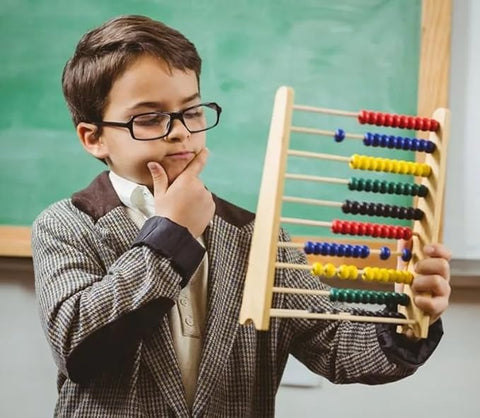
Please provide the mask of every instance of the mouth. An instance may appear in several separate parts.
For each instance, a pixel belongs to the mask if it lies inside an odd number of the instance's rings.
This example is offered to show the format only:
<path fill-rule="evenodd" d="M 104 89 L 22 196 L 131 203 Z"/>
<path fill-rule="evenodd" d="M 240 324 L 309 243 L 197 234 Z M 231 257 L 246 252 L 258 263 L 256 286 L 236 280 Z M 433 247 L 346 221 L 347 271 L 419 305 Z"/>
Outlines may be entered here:
<path fill-rule="evenodd" d="M 191 159 L 195 154 L 194 152 L 190 151 L 178 151 L 180 152 L 171 153 L 166 155 L 167 158 L 178 159 Z"/>

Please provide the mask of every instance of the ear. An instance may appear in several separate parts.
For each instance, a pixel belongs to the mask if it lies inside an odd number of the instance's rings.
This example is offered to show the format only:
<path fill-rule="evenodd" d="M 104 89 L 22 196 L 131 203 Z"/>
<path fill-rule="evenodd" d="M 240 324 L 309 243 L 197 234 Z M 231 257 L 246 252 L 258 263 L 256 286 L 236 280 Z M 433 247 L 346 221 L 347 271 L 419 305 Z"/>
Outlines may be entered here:
<path fill-rule="evenodd" d="M 99 133 L 99 129 L 96 125 L 89 123 L 84 122 L 80 122 L 76 128 L 77 134 L 85 150 L 97 158 L 103 160 L 108 157 L 108 146 Z"/>

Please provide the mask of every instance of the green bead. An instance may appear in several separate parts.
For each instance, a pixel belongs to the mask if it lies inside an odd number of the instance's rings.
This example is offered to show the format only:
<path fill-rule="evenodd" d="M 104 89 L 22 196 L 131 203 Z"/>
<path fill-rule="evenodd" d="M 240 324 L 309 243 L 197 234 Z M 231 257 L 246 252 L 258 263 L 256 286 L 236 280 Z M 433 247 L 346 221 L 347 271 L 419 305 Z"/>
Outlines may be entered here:
<path fill-rule="evenodd" d="M 374 180 L 372 184 L 372 191 L 376 193 L 379 192 L 380 186 L 380 182 L 378 180 Z"/>
<path fill-rule="evenodd" d="M 372 189 L 372 181 L 370 180 L 365 180 L 364 189 L 365 191 L 370 192 Z"/>
<path fill-rule="evenodd" d="M 387 183 L 386 181 L 382 181 L 379 186 L 379 192 L 382 193 L 386 193 L 387 191 Z"/>
<path fill-rule="evenodd" d="M 351 178 L 348 184 L 348 189 L 352 191 L 352 190 L 356 190 L 357 186 L 356 187 L 357 181 L 357 179 L 355 178 Z"/>
<path fill-rule="evenodd" d="M 395 183 L 393 182 L 389 182 L 388 185 L 388 192 L 389 194 L 393 194 L 395 190 Z"/>
<path fill-rule="evenodd" d="M 402 194 L 403 190 L 402 184 L 401 183 L 397 183 L 395 186 L 395 194 L 400 195 Z"/>
<path fill-rule="evenodd" d="M 331 288 L 330 290 L 330 294 L 329 296 L 330 300 L 334 302 L 338 300 L 338 289 L 334 288 Z"/>
<path fill-rule="evenodd" d="M 426 197 L 428 193 L 428 188 L 426 186 L 422 185 L 419 186 L 418 196 L 422 197 Z"/>

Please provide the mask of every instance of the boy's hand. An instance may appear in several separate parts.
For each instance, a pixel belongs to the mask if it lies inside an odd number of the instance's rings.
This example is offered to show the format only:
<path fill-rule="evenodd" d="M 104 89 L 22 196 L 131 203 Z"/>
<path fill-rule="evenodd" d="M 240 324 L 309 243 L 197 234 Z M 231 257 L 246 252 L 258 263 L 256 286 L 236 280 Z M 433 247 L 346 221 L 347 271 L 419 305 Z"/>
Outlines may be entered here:
<path fill-rule="evenodd" d="M 424 247 L 425 258 L 417 263 L 415 267 L 415 271 L 416 275 L 411 286 L 414 296 L 414 302 L 421 310 L 430 316 L 430 323 L 435 322 L 448 307 L 451 290 L 450 285 L 450 269 L 449 262 L 451 255 L 449 251 L 441 244 L 432 244 Z"/>
<path fill-rule="evenodd" d="M 414 268 L 415 276 L 411 286 L 415 305 L 426 314 L 430 316 L 430 324 L 434 323 L 448 307 L 451 290 L 450 285 L 450 269 L 449 262 L 451 255 L 449 251 L 441 244 L 432 244 L 424 247 L 425 258 L 417 263 Z"/>
<path fill-rule="evenodd" d="M 205 187 L 203 183 L 198 177 L 205 165 L 209 151 L 204 147 L 195 157 L 178 177 L 168 187 L 168 177 L 163 167 L 158 162 L 152 162 L 148 163 L 148 167 L 151 173 L 153 180 L 153 187 L 155 203 L 155 211 L 156 215 L 168 218 L 180 225 L 186 227 L 195 238 L 201 235 L 209 223 L 213 218 L 215 210 L 215 205 L 211 194 Z"/>

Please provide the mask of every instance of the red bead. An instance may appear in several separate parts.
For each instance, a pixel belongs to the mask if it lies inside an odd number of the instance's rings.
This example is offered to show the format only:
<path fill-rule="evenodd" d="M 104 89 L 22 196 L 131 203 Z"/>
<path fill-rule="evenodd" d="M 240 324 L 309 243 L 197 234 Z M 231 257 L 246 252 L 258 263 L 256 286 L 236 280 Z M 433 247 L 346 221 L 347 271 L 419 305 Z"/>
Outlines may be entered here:
<path fill-rule="evenodd" d="M 375 116 L 375 112 L 370 111 L 369 113 L 368 111 L 368 123 L 370 124 L 374 124 L 376 119 Z"/>
<path fill-rule="evenodd" d="M 398 127 L 403 129 L 404 127 L 405 129 L 406 123 L 406 117 L 402 115 L 399 115 L 399 118 Z"/>
<path fill-rule="evenodd" d="M 390 127 L 392 122 L 392 115 L 388 113 L 385 113 L 384 116 L 384 126 Z"/>
<path fill-rule="evenodd" d="M 412 230 L 408 228 L 404 228 L 403 239 L 406 240 L 410 240 L 412 237 Z"/>
<path fill-rule="evenodd" d="M 383 126 L 384 122 L 384 114 L 380 112 L 378 112 L 377 114 L 376 112 L 375 125 L 378 126 Z"/>
<path fill-rule="evenodd" d="M 430 129 L 428 130 L 436 132 L 439 128 L 439 122 L 435 120 L 431 119 L 433 120 L 431 120 Z"/>
<path fill-rule="evenodd" d="M 334 233 L 339 233 L 339 228 L 340 230 L 339 225 L 340 221 L 336 220 L 333 220 L 331 226 L 331 231 Z"/>
<path fill-rule="evenodd" d="M 366 122 L 366 112 L 367 111 L 363 110 L 358 114 L 358 120 L 360 124 L 365 124 Z"/>
<path fill-rule="evenodd" d="M 413 129 L 417 130 L 421 130 L 422 124 L 422 119 L 418 117 L 416 117 L 415 120 L 415 128 Z"/>
<path fill-rule="evenodd" d="M 392 120 L 391 127 L 395 127 L 394 128 L 398 127 L 399 123 L 399 116 L 395 114 L 393 115 L 392 116 Z"/>
<path fill-rule="evenodd" d="M 360 224 L 352 221 L 350 231 L 351 235 L 359 235 L 360 228 Z"/>

